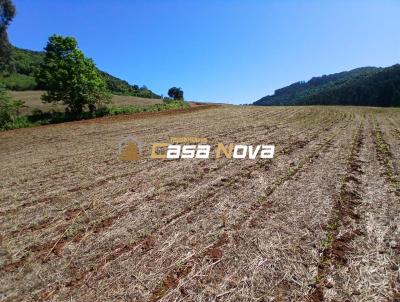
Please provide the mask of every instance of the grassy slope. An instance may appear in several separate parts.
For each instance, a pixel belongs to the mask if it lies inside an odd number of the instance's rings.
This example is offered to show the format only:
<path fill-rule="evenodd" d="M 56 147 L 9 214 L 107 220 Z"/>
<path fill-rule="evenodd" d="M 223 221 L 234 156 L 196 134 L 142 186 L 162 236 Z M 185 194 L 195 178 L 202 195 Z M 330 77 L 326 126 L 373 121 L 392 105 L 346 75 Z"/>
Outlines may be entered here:
<path fill-rule="evenodd" d="M 22 115 L 29 114 L 35 109 L 39 109 L 43 111 L 48 111 L 52 109 L 57 110 L 63 111 L 66 107 L 62 105 L 44 104 L 41 100 L 41 95 L 45 92 L 41 91 L 13 91 L 9 94 L 15 99 L 18 99 L 24 101 L 26 107 L 21 110 Z M 143 98 L 131 96 L 114 95 L 112 99 L 113 105 L 118 106 L 144 105 L 152 105 L 162 103 L 162 99 L 155 99 Z"/>

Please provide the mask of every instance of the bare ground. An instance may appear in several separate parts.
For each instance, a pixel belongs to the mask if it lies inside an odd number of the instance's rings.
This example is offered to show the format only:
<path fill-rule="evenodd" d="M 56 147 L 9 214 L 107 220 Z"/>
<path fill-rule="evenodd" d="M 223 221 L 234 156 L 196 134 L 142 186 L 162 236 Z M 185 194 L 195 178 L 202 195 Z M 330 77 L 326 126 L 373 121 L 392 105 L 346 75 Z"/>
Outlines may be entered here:
<path fill-rule="evenodd" d="M 393 109 L 338 107 L 200 107 L 163 114 L 127 116 L 13 131 L 0 133 L 1 175 L 0 196 L 1 202 L 0 297 L 6 301 L 337 301 L 392 301 L 398 297 L 399 281 L 399 196 L 397 163 L 399 147 L 396 131 L 400 121 L 400 111 Z M 139 137 L 147 147 L 153 142 L 167 141 L 170 136 L 208 137 L 210 143 L 276 144 L 277 151 L 273 160 L 157 160 L 143 159 L 138 162 L 122 162 L 117 159 L 117 144 L 130 134 Z"/>

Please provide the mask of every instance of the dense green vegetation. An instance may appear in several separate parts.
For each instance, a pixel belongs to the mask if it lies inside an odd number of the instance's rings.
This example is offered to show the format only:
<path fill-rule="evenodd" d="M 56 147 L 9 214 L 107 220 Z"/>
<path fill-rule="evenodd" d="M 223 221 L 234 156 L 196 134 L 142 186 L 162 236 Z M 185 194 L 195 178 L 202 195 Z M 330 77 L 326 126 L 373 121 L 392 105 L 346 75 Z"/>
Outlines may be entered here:
<path fill-rule="evenodd" d="M 177 87 L 173 87 L 168 90 L 168 96 L 174 99 L 175 100 L 183 100 L 184 98 L 184 93 L 182 89 Z"/>
<path fill-rule="evenodd" d="M 157 112 L 166 110 L 187 108 L 189 107 L 188 103 L 180 101 L 164 101 L 164 103 L 147 106 L 132 105 L 130 106 L 113 106 L 105 107 L 101 108 L 96 111 L 96 116 L 104 116 L 115 115 L 126 114 L 146 112 Z"/>
<path fill-rule="evenodd" d="M 0 0 L 0 70 L 4 69 L 8 62 L 10 57 L 11 46 L 8 39 L 7 29 L 13 18 L 15 17 L 16 11 L 15 7 L 11 0 Z"/>
<path fill-rule="evenodd" d="M 44 52 L 40 52 L 16 48 L 12 46 L 10 59 L 6 67 L 1 68 L 0 73 L 0 83 L 10 90 L 22 91 L 27 90 L 38 90 L 43 89 L 36 81 L 34 76 L 44 59 Z M 149 98 L 160 98 L 160 96 L 154 93 L 145 86 L 141 87 L 137 85 L 131 85 L 127 82 L 111 75 L 103 71 L 99 70 L 106 83 L 108 89 L 112 94 L 128 95 Z"/>
<path fill-rule="evenodd" d="M 100 71 L 106 82 L 108 90 L 114 94 L 123 95 L 128 95 L 146 98 L 153 98 L 158 99 L 162 97 L 154 93 L 149 89 L 145 86 L 140 87 L 137 85 L 130 85 L 128 82 L 115 77 L 103 71 Z"/>
<path fill-rule="evenodd" d="M 45 56 L 43 62 L 40 66 L 38 71 L 35 75 L 39 86 L 44 88 L 47 92 L 42 97 L 43 102 L 52 103 L 62 102 L 66 107 L 66 111 L 77 117 L 81 116 L 85 109 L 88 109 L 90 114 L 94 115 L 94 111 L 99 107 L 106 103 L 110 102 L 111 96 L 106 87 L 106 84 L 103 78 L 99 73 L 93 61 L 85 56 L 82 51 L 78 48 L 78 42 L 72 37 L 65 37 L 57 35 L 53 35 L 49 39 L 48 43 L 45 49 Z"/>
<path fill-rule="evenodd" d="M 372 106 L 381 106 L 385 107 L 392 106 L 400 106 L 400 65 L 396 65 L 386 68 L 378 68 L 370 67 L 360 68 L 345 72 L 313 78 L 307 82 L 297 82 L 281 89 L 276 90 L 274 95 L 264 97 L 254 103 L 254 105 L 349 105 Z"/>
<path fill-rule="evenodd" d="M 0 129 L 4 129 L 11 125 L 15 123 L 19 115 L 19 111 L 24 104 L 22 101 L 18 100 L 13 100 L 11 97 L 4 88 L 0 86 Z"/>

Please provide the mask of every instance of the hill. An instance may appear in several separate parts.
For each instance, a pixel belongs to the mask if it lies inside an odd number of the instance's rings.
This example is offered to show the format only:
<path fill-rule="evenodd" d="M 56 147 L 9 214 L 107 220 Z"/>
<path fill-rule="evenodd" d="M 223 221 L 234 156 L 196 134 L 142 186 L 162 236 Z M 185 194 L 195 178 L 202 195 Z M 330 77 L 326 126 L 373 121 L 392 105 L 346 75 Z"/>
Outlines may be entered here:
<path fill-rule="evenodd" d="M 276 90 L 274 95 L 264 97 L 254 103 L 254 105 L 348 105 L 371 106 L 380 106 L 384 107 L 395 106 L 400 106 L 400 66 L 399 64 L 386 68 L 367 67 L 354 69 L 354 70 L 318 77 L 314 77 L 307 82 L 297 82 L 286 87 Z"/>
<path fill-rule="evenodd" d="M 19 91 L 32 90 L 39 90 L 40 88 L 35 81 L 34 74 L 43 60 L 44 56 L 44 52 L 32 51 L 13 47 L 8 72 L 4 71 L 0 72 L 0 84 L 3 84 L 7 89 Z M 111 75 L 103 71 L 99 70 L 105 80 L 109 90 L 114 94 L 127 95 L 148 98 L 160 98 L 160 96 L 154 93 L 146 87 L 140 87 L 137 85 L 131 85 L 127 82 Z"/>
<path fill-rule="evenodd" d="M 43 103 L 41 97 L 45 92 L 40 90 L 36 90 L 34 91 L 11 91 L 10 94 L 14 99 L 24 101 L 24 105 L 19 112 L 23 115 L 33 114 L 35 111 L 40 110 L 44 112 L 48 112 L 52 110 L 59 111 L 65 111 L 65 105 L 59 104 L 47 103 Z M 134 96 L 124 95 L 112 95 L 112 103 L 110 106 L 124 107 L 129 106 L 149 106 L 163 103 L 162 99 L 143 98 Z"/>

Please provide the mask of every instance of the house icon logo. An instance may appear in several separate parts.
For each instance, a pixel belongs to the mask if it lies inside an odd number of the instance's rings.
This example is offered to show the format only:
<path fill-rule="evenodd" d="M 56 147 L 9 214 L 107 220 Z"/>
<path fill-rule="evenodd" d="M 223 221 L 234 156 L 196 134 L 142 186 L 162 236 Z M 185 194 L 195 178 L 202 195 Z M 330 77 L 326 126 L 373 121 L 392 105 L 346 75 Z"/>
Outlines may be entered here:
<path fill-rule="evenodd" d="M 142 142 L 135 137 L 133 136 L 128 136 L 119 143 L 118 150 L 118 158 L 119 160 L 128 161 L 136 161 L 141 159 L 141 156 Z"/>

